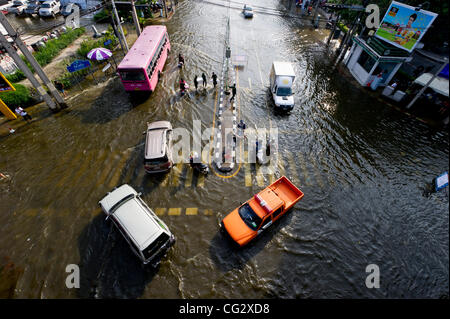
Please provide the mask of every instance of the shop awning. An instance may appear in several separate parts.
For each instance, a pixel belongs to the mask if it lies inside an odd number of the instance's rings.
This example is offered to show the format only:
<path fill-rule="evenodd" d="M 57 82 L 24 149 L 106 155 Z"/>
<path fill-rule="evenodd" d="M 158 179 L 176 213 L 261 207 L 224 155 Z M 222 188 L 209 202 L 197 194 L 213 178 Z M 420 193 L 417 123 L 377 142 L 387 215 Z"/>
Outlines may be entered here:
<path fill-rule="evenodd" d="M 438 76 L 433 81 L 430 85 L 431 86 L 428 86 L 436 92 L 445 96 L 449 97 L 449 80 Z M 415 78 L 414 83 L 421 84 L 419 85 L 425 86 L 432 77 L 434 75 L 430 73 L 424 73 L 416 79 Z"/>

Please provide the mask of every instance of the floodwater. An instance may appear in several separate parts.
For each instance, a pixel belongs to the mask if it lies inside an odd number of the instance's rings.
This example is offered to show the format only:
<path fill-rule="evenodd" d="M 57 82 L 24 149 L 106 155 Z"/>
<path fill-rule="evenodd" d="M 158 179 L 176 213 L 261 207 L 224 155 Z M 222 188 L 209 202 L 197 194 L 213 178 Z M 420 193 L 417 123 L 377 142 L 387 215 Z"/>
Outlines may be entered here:
<path fill-rule="evenodd" d="M 424 193 L 427 182 L 448 169 L 448 133 L 431 128 L 376 101 L 332 69 L 330 60 L 322 43 L 329 32 L 300 25 L 299 20 L 255 12 L 253 20 L 245 20 L 239 10 L 212 4 L 226 1 L 180 1 L 177 12 L 167 24 L 172 51 L 160 83 L 150 98 L 143 102 L 131 101 L 116 77 L 84 88 L 82 92 L 68 99 L 69 108 L 53 116 L 46 108 L 32 114 L 37 120 L 0 141 L 0 172 L 9 174 L 12 180 L 0 183 L 0 251 L 1 265 L 0 280 L 10 288 L 12 298 L 419 298 L 448 297 L 449 206 L 446 191 L 426 197 Z M 157 120 L 170 120 L 174 128 L 192 129 L 193 120 L 201 120 L 203 130 L 212 126 L 216 103 L 211 81 L 208 88 L 181 98 L 177 94 L 179 77 L 183 76 L 191 85 L 195 74 L 221 72 L 228 15 L 231 22 L 231 54 L 247 55 L 249 63 L 237 71 L 239 116 L 251 127 L 278 127 L 280 158 L 275 178 L 284 172 L 306 195 L 281 221 L 247 247 L 236 251 L 219 232 L 218 223 L 231 210 L 270 183 L 273 176 L 263 175 L 256 165 L 243 165 L 233 178 L 223 178 L 212 173 L 205 177 L 195 175 L 187 165 L 179 164 L 167 175 L 155 176 L 145 174 L 142 163 L 145 123 Z M 131 184 L 168 225 L 178 240 L 156 271 L 141 265 L 120 235 L 105 218 L 97 203 L 112 188 L 123 183 Z M 295 84 L 296 106 L 290 115 L 275 114 L 267 91 L 269 70 L 273 60 L 293 61 L 297 76 Z M 65 284 L 68 264 L 80 265 L 81 288 L 69 290 Z M 366 266 L 377 264 L 380 271 L 380 289 L 366 288 Z M 283 1 L 247 1 L 251 5 L 283 9 Z M 186 64 L 181 72 L 176 66 L 178 52 L 184 52 Z"/>

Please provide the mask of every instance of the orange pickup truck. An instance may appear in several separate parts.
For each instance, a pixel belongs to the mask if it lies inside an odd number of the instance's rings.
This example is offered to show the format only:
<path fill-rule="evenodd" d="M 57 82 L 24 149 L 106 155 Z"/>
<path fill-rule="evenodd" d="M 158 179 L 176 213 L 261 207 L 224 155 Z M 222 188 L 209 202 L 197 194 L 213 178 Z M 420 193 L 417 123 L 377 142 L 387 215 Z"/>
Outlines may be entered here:
<path fill-rule="evenodd" d="M 235 242 L 241 247 L 247 244 L 282 216 L 300 200 L 304 196 L 303 192 L 299 189 L 286 177 L 282 176 L 276 181 L 257 194 L 239 207 L 234 210 L 230 213 L 222 220 L 221 225 L 222 229 L 226 231 Z"/>

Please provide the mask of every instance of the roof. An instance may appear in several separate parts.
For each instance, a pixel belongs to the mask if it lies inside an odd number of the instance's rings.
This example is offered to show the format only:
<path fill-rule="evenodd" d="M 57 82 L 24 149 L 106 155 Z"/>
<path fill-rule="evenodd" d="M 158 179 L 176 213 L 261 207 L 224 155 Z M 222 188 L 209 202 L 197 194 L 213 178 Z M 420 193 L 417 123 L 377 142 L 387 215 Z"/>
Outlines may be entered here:
<path fill-rule="evenodd" d="M 449 97 L 449 80 L 438 76 L 433 80 L 429 86 L 429 88 L 433 89 L 436 92 L 445 96 Z M 414 83 L 421 84 L 419 85 L 425 86 L 429 81 L 432 78 L 433 74 L 429 73 L 424 73 L 414 80 Z"/>
<path fill-rule="evenodd" d="M 120 69 L 146 68 L 149 62 L 150 58 L 153 54 L 156 49 L 161 38 L 166 31 L 166 27 L 158 25 L 159 26 L 148 26 L 144 28 L 141 34 L 130 49 L 124 58 L 120 63 L 118 67 Z"/>
<path fill-rule="evenodd" d="M 264 218 L 268 214 L 278 207 L 284 203 L 270 188 L 266 188 L 253 197 L 249 202 L 249 203 L 252 208 L 260 218 Z M 267 210 L 263 209 L 263 204 L 260 200 L 264 201 L 264 206 L 266 206 Z"/>
<path fill-rule="evenodd" d="M 130 200 L 129 200 L 119 207 L 112 215 L 116 221 L 118 221 L 128 234 L 131 240 L 133 240 L 137 247 L 142 250 L 146 248 L 151 240 L 162 232 L 161 228 L 151 216 L 149 212 L 144 208 L 136 197 Z"/>
<path fill-rule="evenodd" d="M 275 72 L 275 74 L 280 75 L 291 76 L 295 76 L 295 73 L 291 63 L 290 62 L 286 62 L 274 61 L 273 64 Z"/>

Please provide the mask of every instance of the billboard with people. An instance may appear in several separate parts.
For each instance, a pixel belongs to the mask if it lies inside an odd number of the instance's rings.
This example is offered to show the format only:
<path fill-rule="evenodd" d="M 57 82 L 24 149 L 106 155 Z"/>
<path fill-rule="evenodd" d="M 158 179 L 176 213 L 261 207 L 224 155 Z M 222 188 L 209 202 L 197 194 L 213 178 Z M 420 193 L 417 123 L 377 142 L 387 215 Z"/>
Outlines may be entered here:
<path fill-rule="evenodd" d="M 437 16 L 435 13 L 413 7 L 399 2 L 393 1 L 390 5 L 380 25 L 375 34 L 375 36 L 396 46 L 409 52 L 412 52 L 433 22 Z"/>

